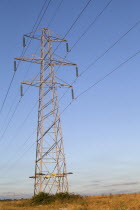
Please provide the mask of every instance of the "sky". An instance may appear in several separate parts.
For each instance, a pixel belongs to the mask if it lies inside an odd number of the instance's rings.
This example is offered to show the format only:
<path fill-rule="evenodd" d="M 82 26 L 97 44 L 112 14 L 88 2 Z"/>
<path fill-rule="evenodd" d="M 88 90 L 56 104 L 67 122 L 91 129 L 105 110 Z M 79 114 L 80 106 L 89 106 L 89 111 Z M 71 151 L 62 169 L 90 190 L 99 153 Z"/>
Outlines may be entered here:
<path fill-rule="evenodd" d="M 139 151 L 140 143 L 139 139 L 140 111 L 140 85 L 139 81 L 140 75 L 140 53 L 131 59 L 128 59 L 140 50 L 139 44 L 140 42 L 140 16 L 139 12 L 140 4 L 140 0 L 112 0 L 106 9 L 101 13 L 102 9 L 111 1 L 107 0 L 91 0 L 89 4 L 72 28 L 66 37 L 71 48 L 78 39 L 78 42 L 69 53 L 67 58 L 78 65 L 79 74 L 89 68 L 84 74 L 77 79 L 73 86 L 76 99 L 73 102 L 61 117 L 67 165 L 67 170 L 74 173 L 69 176 L 69 180 L 70 192 L 78 193 L 88 195 L 115 193 L 124 193 L 139 192 L 140 186 L 140 156 Z M 9 196 L 27 197 L 33 195 L 33 180 L 28 177 L 34 175 L 36 130 L 37 124 L 37 106 L 35 106 L 38 96 L 38 92 L 36 88 L 30 88 L 22 99 L 15 113 L 14 112 L 20 97 L 20 82 L 33 78 L 39 70 L 38 66 L 23 62 L 21 62 L 18 68 L 0 116 L 0 197 Z M 0 41 L 0 55 L 1 59 L 0 66 L 0 108 L 1 108 L 14 71 L 13 64 L 14 58 L 20 57 L 23 49 L 22 44 L 22 36 L 32 31 L 45 0 L 33 0 L 27 1 L 11 0 L 2 0 L 0 6 L 0 24 L 1 28 Z M 43 9 L 44 15 L 39 24 L 37 29 L 48 27 L 63 38 L 89 0 L 63 0 L 61 5 L 58 10 L 57 8 L 62 0 L 51 0 L 48 8 L 45 13 L 46 4 Z M 70 84 L 75 78 L 75 70 L 69 67 L 66 71 L 62 68 L 59 74 Z M 71 93 L 69 90 L 60 103 L 61 112 L 71 101 Z M 38 44 L 34 41 L 27 50 L 26 55 L 34 53 Z M 61 45 L 58 49 L 56 53 L 62 57 L 66 56 L 65 45 Z M 92 86 L 92 88 L 80 95 L 83 91 Z M 121 41 L 115 42 L 125 34 Z M 109 51 L 108 49 L 115 43 L 116 43 Z M 137 23 L 137 24 L 131 31 L 130 29 Z M 104 56 L 100 56 L 105 52 Z"/>

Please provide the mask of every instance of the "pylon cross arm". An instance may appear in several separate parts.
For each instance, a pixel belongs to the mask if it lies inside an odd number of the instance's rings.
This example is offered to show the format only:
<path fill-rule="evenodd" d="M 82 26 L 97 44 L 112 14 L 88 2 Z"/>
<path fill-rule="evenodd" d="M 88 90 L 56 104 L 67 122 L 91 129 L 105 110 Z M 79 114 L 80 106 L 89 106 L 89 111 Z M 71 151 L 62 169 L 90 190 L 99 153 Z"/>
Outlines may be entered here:
<path fill-rule="evenodd" d="M 42 64 L 40 63 L 44 60 L 45 61 L 45 65 L 48 65 L 46 64 L 51 65 L 65 65 L 76 66 L 76 64 L 74 63 L 64 61 L 55 59 L 47 59 L 49 58 L 44 59 L 39 57 L 34 58 L 36 57 L 18 57 L 20 58 L 15 58 L 15 60 L 20 60 L 24 61 L 29 62 L 40 64 Z"/>
<path fill-rule="evenodd" d="M 40 87 L 40 85 L 44 83 L 45 84 L 44 88 L 68 88 L 73 87 L 71 85 L 55 82 L 54 83 L 43 81 L 32 81 L 28 82 L 30 81 L 24 81 L 26 82 L 22 82 L 22 84 L 31 85 L 31 86 Z"/>
<path fill-rule="evenodd" d="M 38 57 L 39 58 L 29 57 L 18 57 L 20 58 L 15 58 L 15 60 L 19 60 L 33 63 L 41 64 L 41 61 L 42 59 Z"/>

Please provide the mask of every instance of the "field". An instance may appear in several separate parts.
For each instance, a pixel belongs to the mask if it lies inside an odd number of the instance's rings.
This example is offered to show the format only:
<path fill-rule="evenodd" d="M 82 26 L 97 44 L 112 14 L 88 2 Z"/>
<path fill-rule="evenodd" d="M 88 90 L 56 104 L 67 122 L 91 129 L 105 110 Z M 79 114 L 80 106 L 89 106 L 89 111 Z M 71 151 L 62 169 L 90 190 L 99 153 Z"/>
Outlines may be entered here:
<path fill-rule="evenodd" d="M 87 210 L 85 209 L 94 210 L 136 210 L 140 209 L 140 194 L 136 193 L 138 194 L 134 194 L 114 195 L 94 196 L 88 196 L 77 199 L 70 202 L 66 202 L 56 201 L 47 205 L 33 205 L 30 199 L 26 200 L 6 201 L 0 201 L 0 210 Z"/>

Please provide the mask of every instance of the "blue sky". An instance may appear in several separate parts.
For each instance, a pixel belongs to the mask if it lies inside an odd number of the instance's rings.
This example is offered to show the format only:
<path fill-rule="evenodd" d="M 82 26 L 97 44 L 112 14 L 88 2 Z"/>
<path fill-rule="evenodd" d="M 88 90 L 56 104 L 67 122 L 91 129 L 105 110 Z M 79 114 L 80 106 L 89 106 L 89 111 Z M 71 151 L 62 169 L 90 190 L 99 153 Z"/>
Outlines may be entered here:
<path fill-rule="evenodd" d="M 129 192 L 138 192 L 140 188 L 140 180 L 139 182 L 140 170 L 139 166 L 140 160 L 139 150 L 140 144 L 139 138 L 140 110 L 140 96 L 139 92 L 140 86 L 139 80 L 140 74 L 140 55 L 137 55 L 111 75 L 77 99 L 62 115 L 62 122 L 68 171 L 75 173 L 69 177 L 70 191 L 83 194 L 95 194 Z M 3 110 L 0 115 L 0 187 L 0 195 L 18 194 L 30 195 L 33 191 L 33 180 L 27 178 L 34 173 L 35 150 L 35 145 L 32 146 L 36 139 L 35 131 L 37 124 L 37 105 L 33 110 L 34 103 L 37 101 L 37 89 L 31 88 L 23 98 L 5 134 L 3 134 L 7 126 L 9 120 L 19 99 L 19 85 L 23 80 L 32 78 L 39 70 L 37 66 L 33 65 L 29 66 L 29 63 L 20 63 Z M 83 71 L 114 43 L 121 36 L 140 20 L 140 16 L 139 12 L 140 4 L 139 0 L 113 0 L 105 11 L 95 23 L 87 32 L 68 55 L 68 59 L 78 64 L 80 74 Z M 13 61 L 15 57 L 20 57 L 22 50 L 22 35 L 31 32 L 41 8 L 45 1 L 41 0 L 20 1 L 16 0 L 2 0 L 0 8 L 0 23 L 1 27 L 0 52 L 1 59 L 0 66 L 0 105 L 1 107 L 13 73 Z M 81 77 L 77 81 L 74 85 L 75 97 L 87 88 L 99 80 L 139 50 L 140 36 L 140 23 L 99 60 Z M 62 36 L 64 36 L 68 30 L 88 1 L 86 0 L 64 0 L 53 21 L 50 26 L 51 29 Z M 80 18 L 66 37 L 71 47 L 77 41 L 80 36 L 92 22 L 109 1 L 107 0 L 92 0 Z M 47 27 L 60 1 L 52 0 L 38 28 Z M 69 68 L 67 72 L 61 71 L 60 75 L 65 78 L 66 81 L 70 83 L 75 79 L 75 71 Z M 70 91 L 61 102 L 60 105 L 62 111 L 71 99 Z M 57 52 L 61 56 L 65 56 L 65 45 L 61 45 Z M 28 56 L 36 47 L 34 41 L 26 53 Z M 32 112 L 27 121 L 23 123 L 27 115 L 33 108 Z M 25 74 L 29 67 L 28 75 Z M 8 115 L 9 110 L 12 105 L 11 111 Z"/>

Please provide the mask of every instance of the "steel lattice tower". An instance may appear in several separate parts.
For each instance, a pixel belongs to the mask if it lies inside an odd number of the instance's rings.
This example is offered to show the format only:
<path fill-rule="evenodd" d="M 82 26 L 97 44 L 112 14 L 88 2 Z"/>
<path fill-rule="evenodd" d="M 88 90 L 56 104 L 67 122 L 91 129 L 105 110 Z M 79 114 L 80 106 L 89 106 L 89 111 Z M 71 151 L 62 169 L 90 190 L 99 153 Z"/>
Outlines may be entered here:
<path fill-rule="evenodd" d="M 68 182 L 67 175 L 69 174 L 66 169 L 66 162 L 65 158 L 63 141 L 62 128 L 60 118 L 60 114 L 58 100 L 58 88 L 72 88 L 72 96 L 73 92 L 72 86 L 66 83 L 56 76 L 55 67 L 61 65 L 72 65 L 76 66 L 77 71 L 77 65 L 66 60 L 54 54 L 53 49 L 53 42 L 66 42 L 66 48 L 68 52 L 68 45 L 67 40 L 56 34 L 48 28 L 45 28 L 29 33 L 23 36 L 23 45 L 26 45 L 25 41 L 25 37 L 28 37 L 32 39 L 37 39 L 40 43 L 40 53 L 29 56 L 28 57 L 24 56 L 19 58 L 14 59 L 19 60 L 40 64 L 40 78 L 22 82 L 24 84 L 39 87 L 39 94 L 38 117 L 36 149 L 35 175 L 30 177 L 35 179 L 34 186 L 34 194 L 38 194 L 40 192 L 45 192 L 53 194 L 59 192 L 68 192 Z M 21 96 L 22 94 L 22 84 L 21 86 Z"/>

